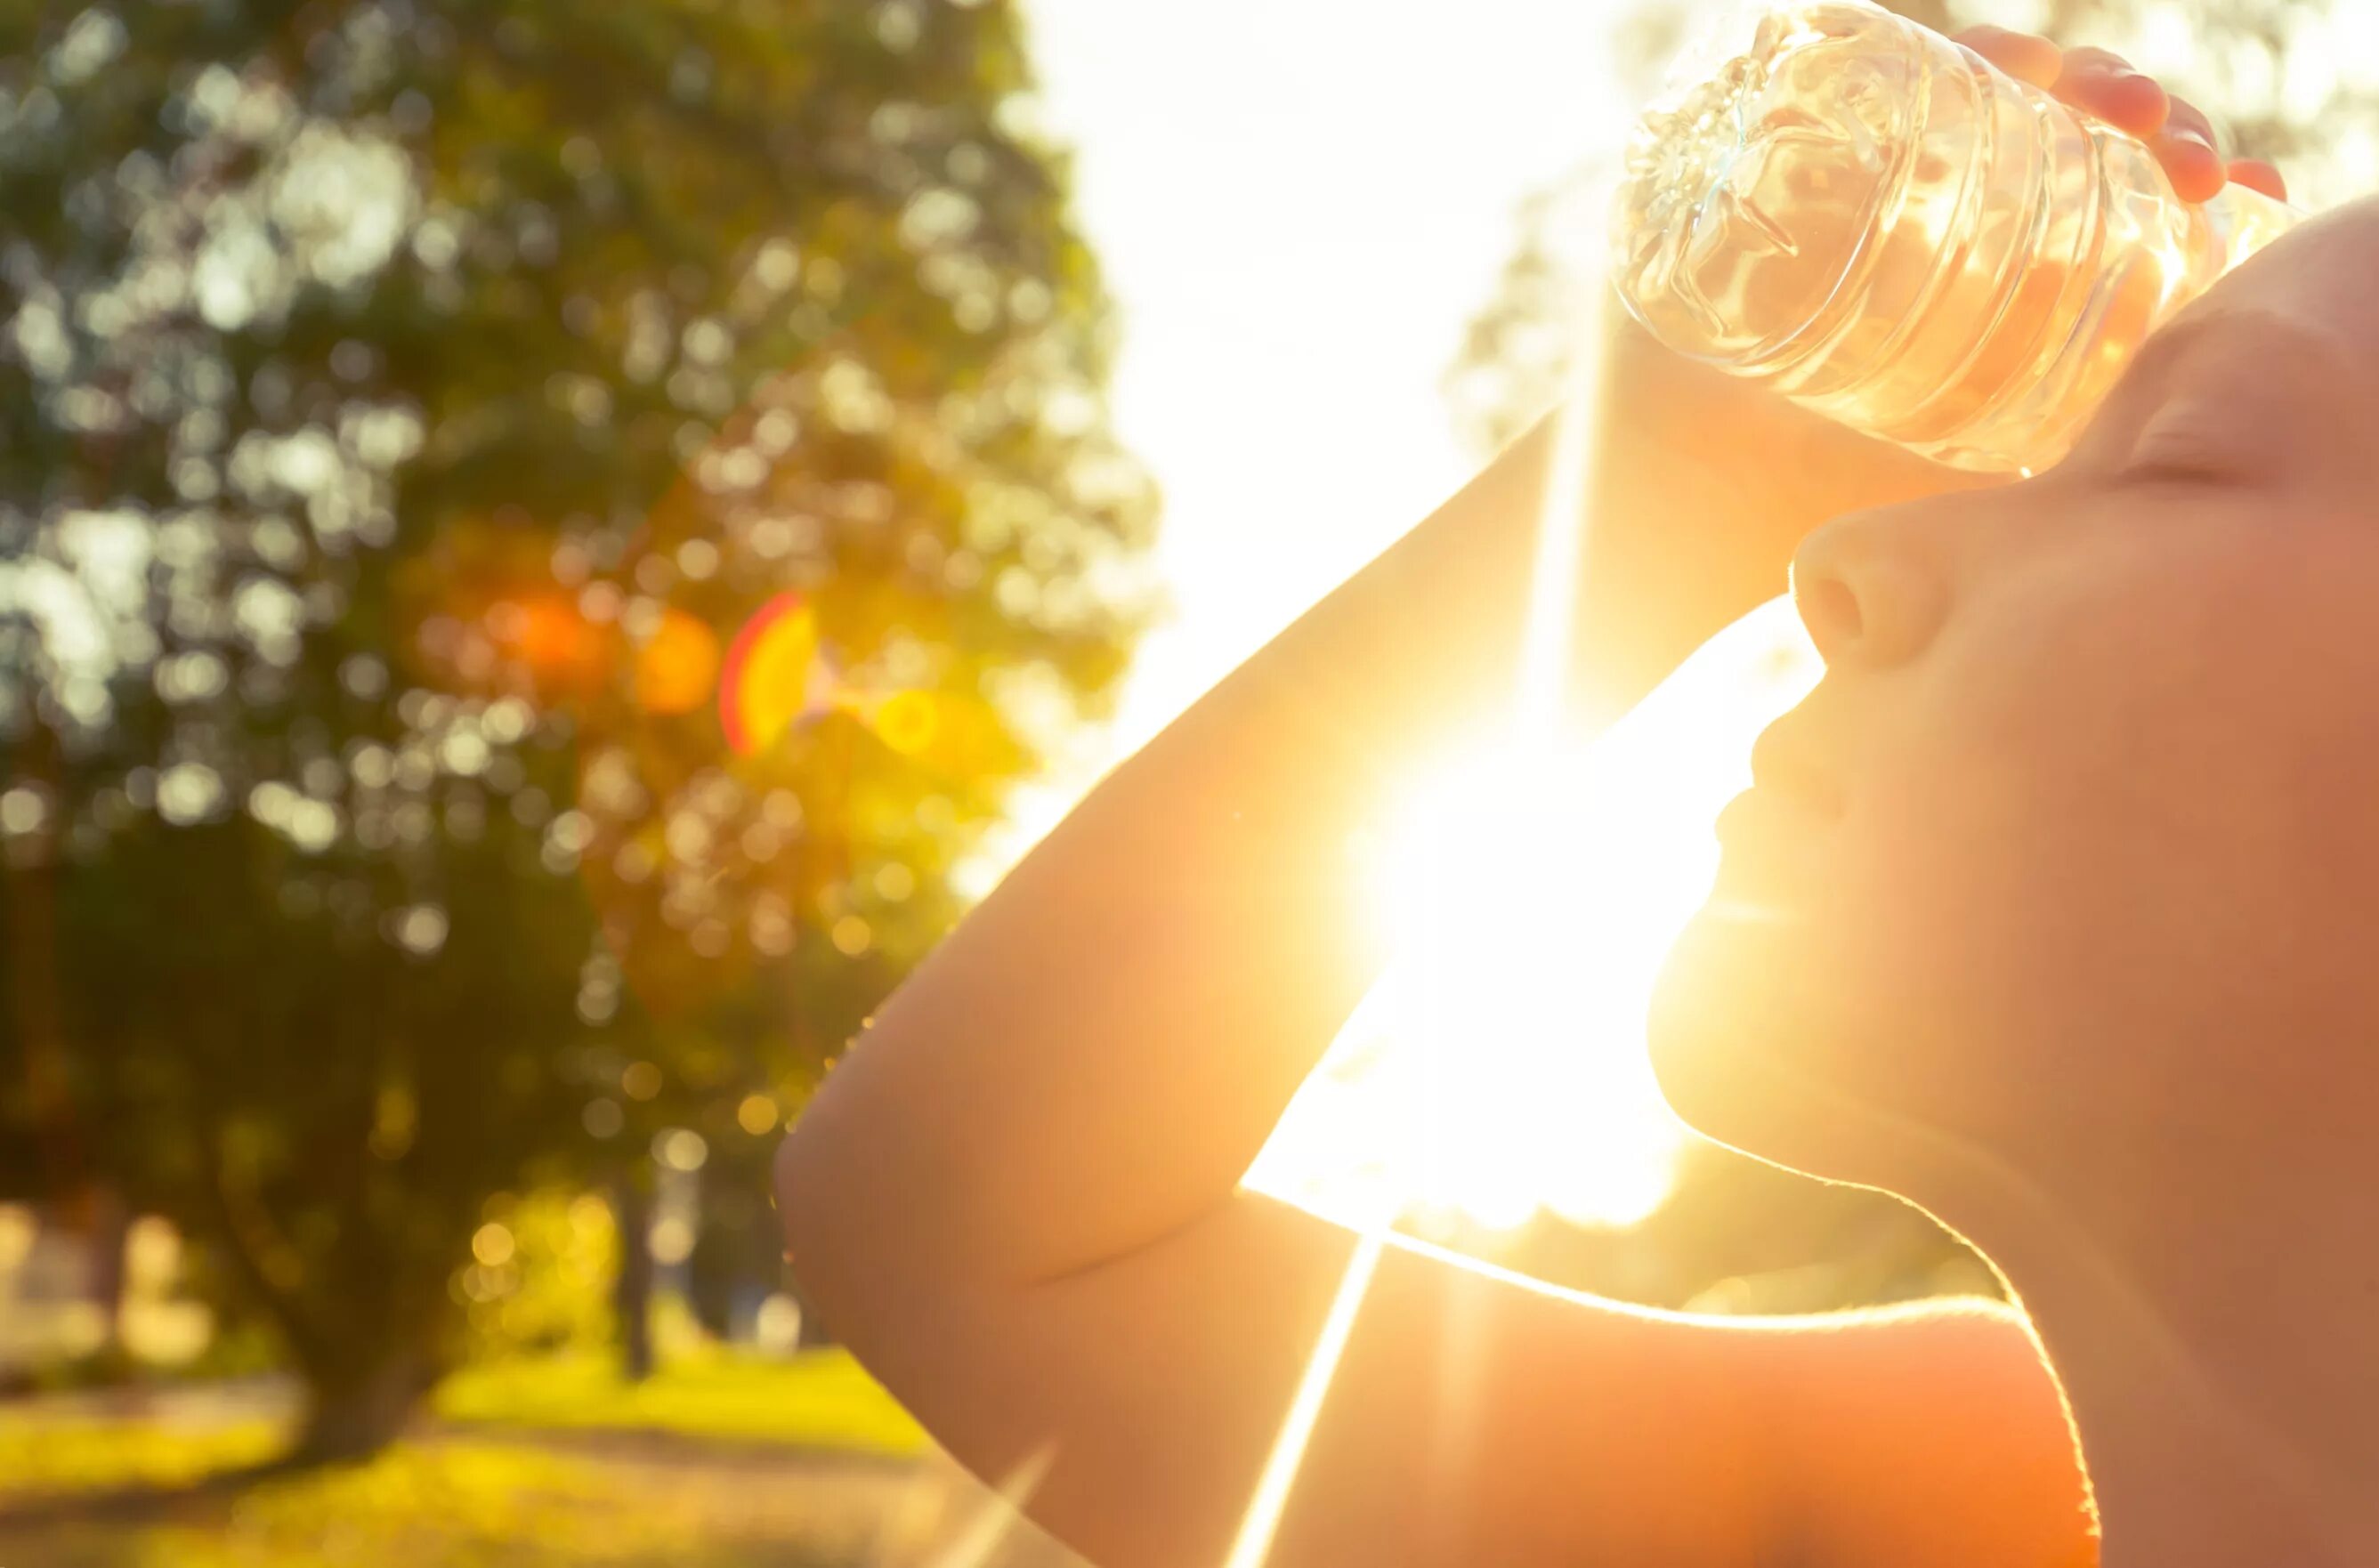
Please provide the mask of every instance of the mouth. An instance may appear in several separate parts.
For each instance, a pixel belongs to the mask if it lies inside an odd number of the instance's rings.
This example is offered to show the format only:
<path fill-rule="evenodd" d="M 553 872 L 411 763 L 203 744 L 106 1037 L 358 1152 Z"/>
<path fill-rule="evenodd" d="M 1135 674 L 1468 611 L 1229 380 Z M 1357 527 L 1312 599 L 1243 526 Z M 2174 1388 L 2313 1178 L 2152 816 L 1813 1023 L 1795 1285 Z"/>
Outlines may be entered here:
<path fill-rule="evenodd" d="M 1831 834 L 1844 814 L 1844 794 L 1836 778 L 1816 766 L 1787 720 L 1781 720 L 1764 731 L 1753 751 L 1753 787 L 1735 797 L 1719 815 L 1714 828 L 1723 854 L 1713 900 L 1768 907 L 1804 902 L 1821 883 Z"/>
<path fill-rule="evenodd" d="M 1806 815 L 1830 821 L 1842 816 L 1847 800 L 1840 778 L 1821 762 L 1807 732 L 1806 704 L 1768 726 L 1756 741 L 1751 756 L 1753 792 L 1763 792 L 1791 802 Z"/>
<path fill-rule="evenodd" d="M 1761 852 L 1779 841 L 1799 841 L 1825 832 L 1830 820 L 1772 790 L 1756 785 L 1734 797 L 1715 820 L 1715 835 L 1727 856 Z"/>

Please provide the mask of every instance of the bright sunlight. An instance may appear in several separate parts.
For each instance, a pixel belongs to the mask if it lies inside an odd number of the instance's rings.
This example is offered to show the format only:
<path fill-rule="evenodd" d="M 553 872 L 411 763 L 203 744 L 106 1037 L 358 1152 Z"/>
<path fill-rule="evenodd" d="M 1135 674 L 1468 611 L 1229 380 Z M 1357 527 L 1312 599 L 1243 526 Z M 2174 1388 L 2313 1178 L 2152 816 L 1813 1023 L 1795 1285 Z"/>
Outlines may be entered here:
<path fill-rule="evenodd" d="M 1426 779 L 1361 867 L 1369 906 L 1385 915 L 1393 959 L 1259 1159 L 1250 1182 L 1353 1225 L 1358 1242 L 1241 1522 L 1226 1568 L 1261 1568 L 1391 1225 L 1400 1215 L 1513 1228 L 1546 1209 L 1580 1223 L 1629 1224 L 1652 1212 L 1669 1190 L 1680 1132 L 1658 1094 L 1641 1043 L 1643 1019 L 1660 958 L 1713 874 L 1710 823 L 1721 802 L 1742 785 L 1755 730 L 1807 688 L 1814 652 L 1784 636 L 1791 608 L 1771 605 L 1714 641 L 1647 703 L 1588 749 L 1564 743 L 1562 719 L 1577 588 L 1588 562 L 1588 474 L 1604 367 L 1590 351 L 1573 366 L 1547 474 L 1516 691 L 1503 730 L 1455 748 L 1462 763 Z M 1599 269 L 1584 269 L 1572 301 L 1574 342 L 1598 343 Z"/>
<path fill-rule="evenodd" d="M 1589 468 L 1601 381 L 1600 355 L 1588 351 L 1572 366 L 1545 492 L 1516 687 L 1501 731 L 1467 737 L 1414 788 L 1359 857 L 1366 908 L 1383 917 L 1395 957 L 1250 1172 L 1250 1185 L 1368 1231 L 1407 1215 L 1427 1228 L 1516 1228 L 1542 1212 L 1581 1224 L 1626 1225 L 1646 1217 L 1668 1196 L 1684 1135 L 1655 1086 L 1644 1043 L 1644 1019 L 1663 955 L 1709 887 L 1718 862 L 1712 819 L 1749 782 L 1748 754 L 1758 730 L 1814 685 L 1819 664 L 1788 603 L 1770 603 L 1712 640 L 1637 708 L 1589 745 L 1564 739 L 1564 673 L 1571 668 L 1572 614 L 1588 561 Z M 1562 204 L 1544 234 L 1571 284 L 1572 342 L 1600 343 L 1607 199 L 1587 191 Z"/>
<path fill-rule="evenodd" d="M 1648 1215 L 1667 1195 L 1682 1135 L 1651 1079 L 1642 1031 L 1645 1012 L 1663 954 L 1707 889 L 1718 862 L 1710 823 L 1724 802 L 1748 784 L 1748 749 L 1760 728 L 1805 694 L 1817 676 L 1817 659 L 1787 602 L 1777 600 L 1713 640 L 1636 711 L 1592 744 L 1562 751 L 1516 741 L 1427 778 L 1366 858 L 1377 906 L 1391 922 L 1399 957 L 1342 1033 L 1249 1176 L 1251 1187 L 1359 1225 L 1400 1211 L 1511 1228 L 1545 1211 L 1577 1224 L 1626 1224 Z"/>

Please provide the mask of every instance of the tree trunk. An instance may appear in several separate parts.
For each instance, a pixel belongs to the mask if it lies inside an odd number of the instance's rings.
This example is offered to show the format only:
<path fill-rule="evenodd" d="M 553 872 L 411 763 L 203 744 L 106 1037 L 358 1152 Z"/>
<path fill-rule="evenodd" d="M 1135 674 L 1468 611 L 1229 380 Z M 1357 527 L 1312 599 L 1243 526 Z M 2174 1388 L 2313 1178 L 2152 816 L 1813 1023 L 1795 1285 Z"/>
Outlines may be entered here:
<path fill-rule="evenodd" d="M 631 1382 L 641 1381 L 652 1373 L 654 1363 L 649 1321 L 655 1272 L 647 1241 L 654 1213 L 650 1183 L 633 1171 L 621 1174 L 611 1184 L 610 1200 L 620 1248 L 612 1296 L 622 1376 Z"/>
<path fill-rule="evenodd" d="M 40 1148 L 40 1175 L 51 1198 L 78 1193 L 84 1186 L 86 1163 L 77 1128 L 60 983 L 60 959 L 55 935 L 59 801 L 57 744 L 54 734 L 37 723 L 8 759 L 15 776 L 40 789 L 45 810 L 40 826 L 12 841 L 0 887 L 6 894 L 8 962 L 3 967 L 24 1077 L 24 1106 Z"/>
<path fill-rule="evenodd" d="M 87 1297 L 103 1324 L 102 1356 L 115 1357 L 123 1351 L 122 1319 L 127 1280 L 127 1248 L 131 1219 L 130 1209 L 119 1191 L 103 1184 L 91 1190 L 88 1206 L 89 1236 Z"/>
<path fill-rule="evenodd" d="M 370 1457 L 397 1437 L 435 1383 L 437 1369 L 433 1357 L 417 1348 L 394 1346 L 368 1364 L 329 1370 L 308 1369 L 309 1398 L 305 1420 L 284 1463 L 293 1466 L 354 1461 Z"/>

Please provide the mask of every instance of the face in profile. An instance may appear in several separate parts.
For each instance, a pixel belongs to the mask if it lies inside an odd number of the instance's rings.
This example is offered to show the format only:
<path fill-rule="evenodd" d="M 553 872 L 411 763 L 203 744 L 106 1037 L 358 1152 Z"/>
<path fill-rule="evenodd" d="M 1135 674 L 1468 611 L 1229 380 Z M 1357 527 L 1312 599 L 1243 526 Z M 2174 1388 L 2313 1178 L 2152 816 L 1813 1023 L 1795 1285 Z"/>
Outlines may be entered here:
<path fill-rule="evenodd" d="M 2379 1043 L 2379 202 L 2365 201 L 2304 226 L 2232 273 L 2150 341 L 2071 457 L 2043 476 L 1839 519 L 1810 537 L 1795 564 L 1795 597 L 1829 667 L 1820 687 L 1760 741 L 1752 791 L 1721 822 L 1725 858 L 1715 894 L 1673 953 L 1653 1013 L 1655 1063 L 1680 1114 L 1720 1140 L 1819 1175 L 1890 1186 L 1929 1202 L 1928 1185 L 1979 1160 L 2035 1184 L 2218 1158 L 2241 1139 L 2320 1138 L 2341 1096 L 2339 1063 Z"/>

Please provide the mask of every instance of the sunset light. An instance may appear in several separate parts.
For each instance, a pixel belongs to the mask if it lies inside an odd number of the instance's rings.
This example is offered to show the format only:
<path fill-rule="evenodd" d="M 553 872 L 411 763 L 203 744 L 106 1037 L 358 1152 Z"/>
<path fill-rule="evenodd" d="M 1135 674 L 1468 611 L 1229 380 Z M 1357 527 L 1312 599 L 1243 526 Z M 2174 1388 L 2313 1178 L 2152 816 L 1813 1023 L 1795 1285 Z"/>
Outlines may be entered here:
<path fill-rule="evenodd" d="M 1345 1030 L 1250 1174 L 1251 1186 L 1349 1221 L 1404 1209 L 1492 1227 L 1518 1226 L 1541 1211 L 1580 1224 L 1624 1224 L 1643 1218 L 1666 1197 L 1683 1132 L 1659 1096 L 1644 1049 L 1643 1018 L 1663 954 L 1707 889 L 1717 861 L 1710 823 L 1723 802 L 1746 784 L 1751 740 L 1814 683 L 1817 663 L 1787 602 L 1779 599 L 1721 633 L 1627 718 L 1589 746 L 1506 741 L 1426 778 L 1367 855 L 1368 889 L 1389 917 L 1399 957 Z"/>
<path fill-rule="evenodd" d="M 1709 885 L 1716 854 L 1709 826 L 1721 803 L 1745 785 L 1756 730 L 1806 691 L 1816 661 L 1787 603 L 1771 604 L 1716 638 L 1658 692 L 1589 747 L 1566 738 L 1564 718 L 1578 584 L 1589 568 L 1591 464 L 1603 356 L 1583 345 L 1571 368 L 1544 483 L 1518 670 L 1505 719 L 1425 776 L 1376 838 L 1359 839 L 1358 901 L 1383 920 L 1393 959 L 1277 1128 L 1248 1183 L 1353 1226 L 1357 1241 L 1235 1537 L 1226 1568 L 1262 1564 L 1391 1228 L 1402 1218 L 1429 1230 L 1516 1228 L 1545 1211 L 1579 1224 L 1627 1225 L 1648 1217 L 1669 1194 L 1682 1130 L 1660 1096 L 1643 1044 L 1642 1023 L 1662 955 Z M 1589 269 L 1578 281 L 1567 328 L 1580 345 L 1599 344 L 1600 280 Z"/>
<path fill-rule="evenodd" d="M 0 1563 L 562 1568 L 1281 1568 L 1724 1562 L 2379 1563 L 2364 1396 L 2379 995 L 2357 962 L 2379 885 L 2361 701 L 2379 562 L 2361 535 L 2379 177 L 2379 0 L 1209 0 L 1191 10 L 1083 0 L 350 0 L 314 6 L 0 0 Z"/>
<path fill-rule="evenodd" d="M 1503 718 L 1418 769 L 1414 785 L 1359 851 L 1359 899 L 1395 957 L 1257 1162 L 1253 1185 L 1368 1228 L 1404 1214 L 1430 1228 L 1515 1229 L 1544 1212 L 1578 1224 L 1625 1225 L 1645 1218 L 1667 1197 L 1683 1133 L 1657 1091 L 1644 1046 L 1643 1020 L 1664 953 L 1709 887 L 1717 862 L 1711 823 L 1724 802 L 1746 785 L 1752 740 L 1814 683 L 1817 661 L 1788 602 L 1772 603 L 1723 632 L 1619 723 L 1588 743 L 1566 718 L 1579 587 L 1591 564 L 1590 482 L 1602 380 L 1601 235 L 1607 202 L 1589 193 L 1563 206 L 1549 234 L 1572 278 L 1564 332 L 1580 348 L 1568 368 L 1545 477 L 1518 669 Z"/>

